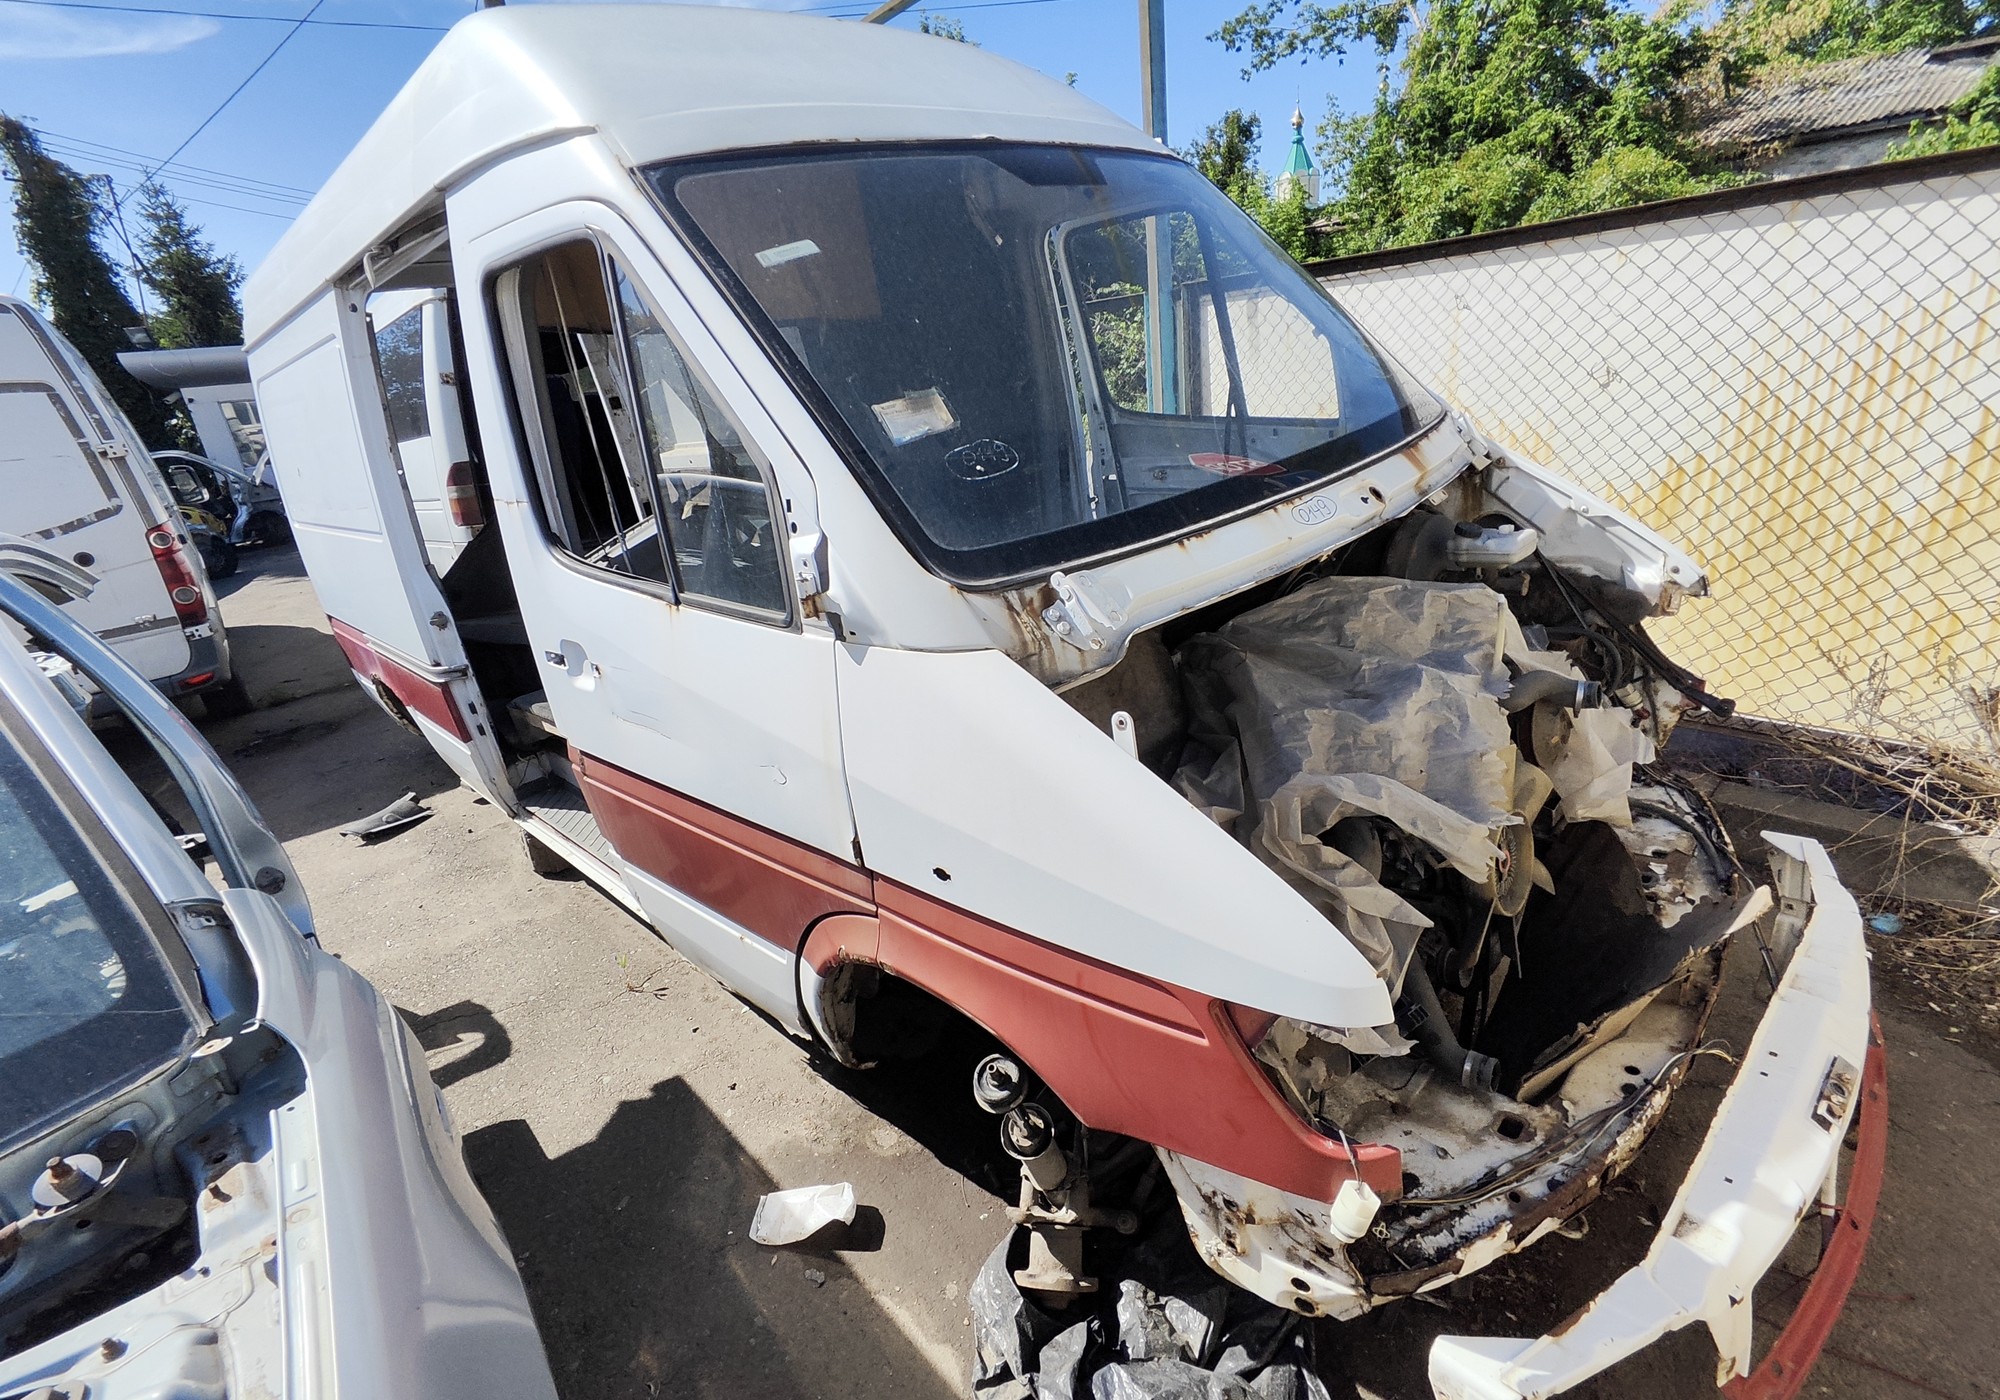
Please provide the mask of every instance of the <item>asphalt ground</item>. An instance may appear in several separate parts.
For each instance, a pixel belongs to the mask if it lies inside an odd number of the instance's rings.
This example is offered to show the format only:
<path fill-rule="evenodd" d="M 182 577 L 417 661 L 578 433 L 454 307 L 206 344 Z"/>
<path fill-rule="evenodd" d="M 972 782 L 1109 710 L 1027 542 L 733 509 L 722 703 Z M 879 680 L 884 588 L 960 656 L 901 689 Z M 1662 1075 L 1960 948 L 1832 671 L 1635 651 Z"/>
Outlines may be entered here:
<path fill-rule="evenodd" d="M 293 553 L 257 550 L 225 587 L 224 611 L 238 663 L 262 709 L 205 729 L 289 848 L 310 894 L 323 943 L 377 983 L 416 1025 L 476 1173 L 514 1247 L 565 1400 L 635 1397 L 923 1397 L 965 1395 L 972 1343 L 965 1289 L 1002 1232 L 1011 1183 L 966 1089 L 976 1043 L 952 1039 L 918 1065 L 857 1075 L 822 1062 L 676 955 L 646 927 L 584 881 L 536 877 L 506 816 L 456 783 L 426 745 L 394 724 L 354 685 Z M 2000 1290 L 1993 1273 L 2000 1256 L 2000 1053 L 1902 989 L 1877 983 L 1890 1060 L 1890 1176 L 1861 1283 L 1803 1394 L 1842 1397 L 2000 1395 Z M 1733 1070 L 1703 1059 L 1636 1167 L 1587 1212 L 1583 1239 L 1553 1237 L 1434 1296 L 1319 1331 L 1324 1373 L 1335 1396 L 1423 1400 L 1429 1339 L 1449 1331 L 1533 1335 L 1554 1326 L 1643 1254 Z M 864 1208 L 838 1249 L 771 1250 L 746 1238 L 757 1197 L 774 1188 L 851 1180 Z M 1576 1394 L 1625 1400 L 1687 1400 L 1715 1394 L 1712 1346 L 1700 1331 L 1675 1334 Z M 1736 958 L 1714 1033 L 1741 1047 L 1759 1011 L 1754 959 Z M 368 846 L 337 831 L 411 790 L 433 811 L 429 820 Z M 1760 1344 L 1787 1310 L 1812 1253 L 1803 1240 L 1756 1297 Z"/>

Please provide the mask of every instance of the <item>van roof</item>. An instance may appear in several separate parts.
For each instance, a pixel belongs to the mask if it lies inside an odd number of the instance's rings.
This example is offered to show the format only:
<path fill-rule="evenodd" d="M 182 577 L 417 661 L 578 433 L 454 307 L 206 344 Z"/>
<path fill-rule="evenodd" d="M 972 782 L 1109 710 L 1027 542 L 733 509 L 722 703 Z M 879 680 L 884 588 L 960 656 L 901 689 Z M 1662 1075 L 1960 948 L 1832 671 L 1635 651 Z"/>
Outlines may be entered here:
<path fill-rule="evenodd" d="M 970 45 L 882 26 L 727 6 L 533 4 L 478 10 L 448 32 L 263 261 L 245 286 L 246 344 L 253 345 L 458 180 L 489 160 L 527 145 L 594 132 L 629 166 L 694 154 L 825 141 L 993 138 L 1148 149 L 1158 146 L 1129 123 L 1063 84 Z"/>

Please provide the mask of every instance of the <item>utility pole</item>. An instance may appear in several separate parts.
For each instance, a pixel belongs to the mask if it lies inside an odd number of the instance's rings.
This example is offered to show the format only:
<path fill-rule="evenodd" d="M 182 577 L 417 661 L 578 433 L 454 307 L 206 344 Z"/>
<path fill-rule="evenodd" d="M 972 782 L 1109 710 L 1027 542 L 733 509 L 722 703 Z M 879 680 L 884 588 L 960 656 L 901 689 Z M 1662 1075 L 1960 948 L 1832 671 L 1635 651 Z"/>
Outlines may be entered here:
<path fill-rule="evenodd" d="M 1144 325 L 1148 381 L 1148 410 L 1155 413 L 1176 413 L 1179 409 L 1178 360 L 1170 229 L 1159 215 L 1145 219 L 1146 289 Z M 1167 136 L 1164 0 L 1138 0 L 1143 128 L 1164 146 Z"/>
<path fill-rule="evenodd" d="M 1164 32 L 1164 0 L 1138 0 L 1140 39 L 1140 64 L 1142 95 L 1142 127 L 1152 136 L 1164 144 L 1167 140 L 1165 39 Z"/>

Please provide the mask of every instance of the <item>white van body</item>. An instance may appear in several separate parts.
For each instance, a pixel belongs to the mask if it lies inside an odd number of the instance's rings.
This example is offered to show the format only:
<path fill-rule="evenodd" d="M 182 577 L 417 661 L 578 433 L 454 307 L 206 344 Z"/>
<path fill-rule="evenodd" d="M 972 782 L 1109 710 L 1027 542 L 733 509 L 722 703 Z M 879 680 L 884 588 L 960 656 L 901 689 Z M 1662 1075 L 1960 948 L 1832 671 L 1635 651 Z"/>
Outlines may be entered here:
<path fill-rule="evenodd" d="M 1218 193 L 1144 135 L 1070 89 L 971 47 L 876 27 L 743 10 L 579 5 L 486 9 L 455 26 L 245 286 L 247 349 L 299 549 L 358 679 L 551 856 L 576 867 L 748 1002 L 843 1063 L 864 1063 L 891 986 L 942 1001 L 992 1032 L 1079 1125 L 1154 1146 L 1204 1259 L 1277 1305 L 1338 1318 L 1448 1281 L 1557 1228 L 1636 1154 L 1700 1043 L 1728 936 L 1757 928 L 1783 973 L 1757 1041 L 1759 1077 L 1731 1093 L 1655 1253 L 1561 1337 L 1443 1341 L 1431 1366 L 1441 1396 L 1551 1395 L 1692 1321 L 1712 1330 L 1725 1379 L 1751 1368 L 1748 1295 L 1833 1172 L 1871 1054 L 1866 962 L 1856 908 L 1812 842 L 1779 840 L 1777 924 L 1698 801 L 1642 768 L 1677 713 L 1714 700 L 1634 629 L 1707 588 L 1698 565 L 1612 507 L 1495 447 L 1389 362 Z M 1311 774 L 1316 800 L 1343 791 L 1372 857 L 1333 842 L 1348 817 L 1255 792 L 1221 793 L 1293 718 L 1324 714 L 1440 773 L 1512 773 L 1509 807 L 1454 848 L 1458 809 L 1367 770 Z M 414 304 L 455 320 L 453 380 L 478 477 L 481 528 L 441 552 L 426 494 L 437 457 L 391 430 L 375 338 Z M 1251 651 L 1256 623 L 1310 649 L 1370 617 L 1348 658 L 1419 688 L 1357 718 L 1367 685 L 1191 718 L 1200 648 Z M 1033 1185 L 1023 1195 L 1048 1287 L 1077 1287 L 1078 1178 Z M 1485 1035 L 1502 1003 L 1542 1029 L 1517 1052 L 1476 1053 L 1420 1003 L 1449 954 L 1467 960 L 1461 1021 Z M 1556 926 L 1618 952 L 1576 1006 L 1523 981 Z M 1476 681 L 1430 632 L 1457 609 L 1492 632 Z M 1236 726 L 1210 768 L 1189 764 L 1207 725 Z M 1498 736 L 1460 760 L 1455 727 Z"/>
<path fill-rule="evenodd" d="M 91 570 L 101 581 L 88 598 L 67 604 L 70 613 L 114 648 L 126 662 L 171 696 L 230 690 L 233 678 L 226 633 L 205 568 L 138 434 L 73 347 L 28 302 L 0 296 L 0 525 L 0 530 L 34 540 Z"/>

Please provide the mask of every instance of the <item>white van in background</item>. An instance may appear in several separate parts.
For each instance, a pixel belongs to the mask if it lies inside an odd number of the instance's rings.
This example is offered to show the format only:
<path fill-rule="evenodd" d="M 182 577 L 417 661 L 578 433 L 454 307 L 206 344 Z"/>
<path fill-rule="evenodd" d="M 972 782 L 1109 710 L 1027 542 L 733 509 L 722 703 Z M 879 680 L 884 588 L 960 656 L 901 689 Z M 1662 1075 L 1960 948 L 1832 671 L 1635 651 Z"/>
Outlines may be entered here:
<path fill-rule="evenodd" d="M 24 300 L 0 296 L 0 529 L 36 541 L 94 573 L 101 582 L 88 598 L 69 603 L 66 609 L 169 697 L 201 694 L 211 716 L 241 713 L 250 707 L 243 681 L 234 674 L 215 594 L 186 528 L 138 434 L 77 351 Z"/>

